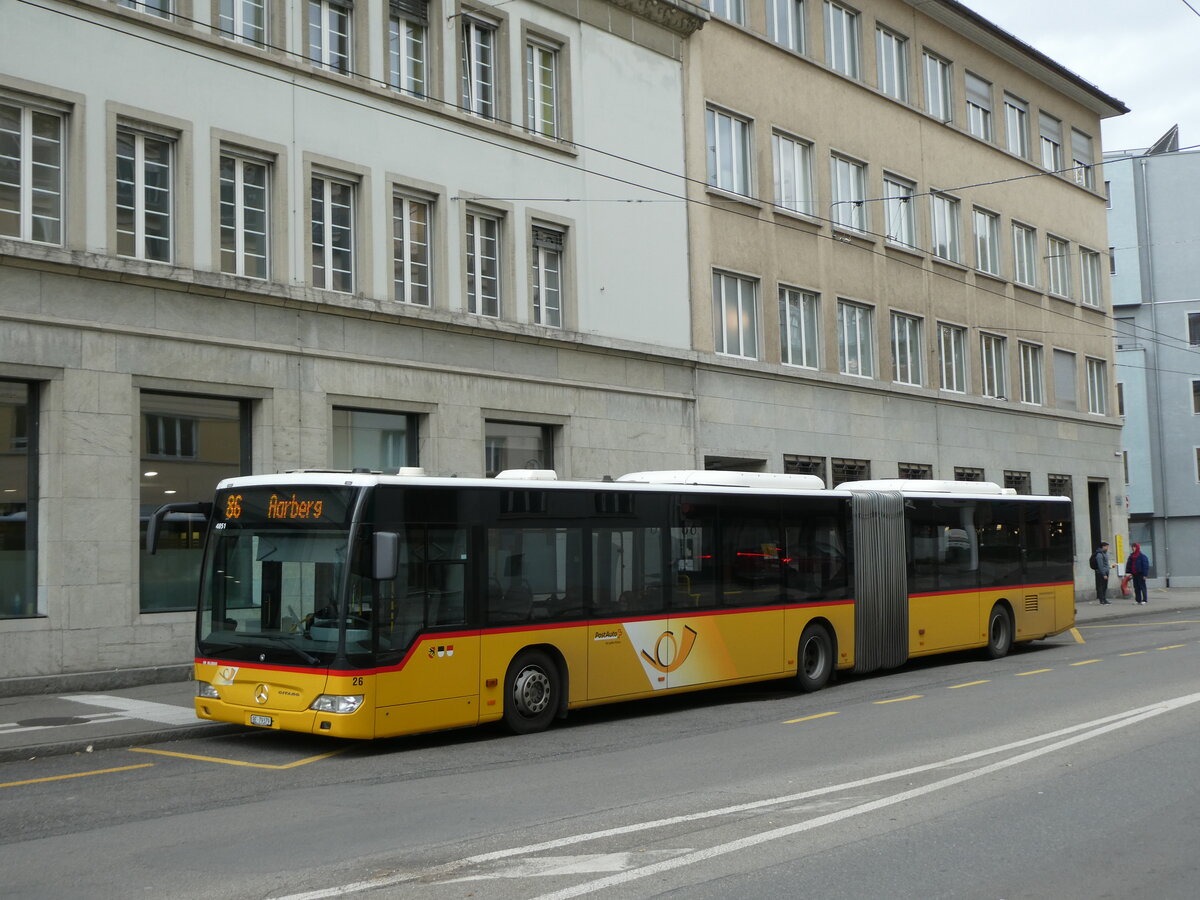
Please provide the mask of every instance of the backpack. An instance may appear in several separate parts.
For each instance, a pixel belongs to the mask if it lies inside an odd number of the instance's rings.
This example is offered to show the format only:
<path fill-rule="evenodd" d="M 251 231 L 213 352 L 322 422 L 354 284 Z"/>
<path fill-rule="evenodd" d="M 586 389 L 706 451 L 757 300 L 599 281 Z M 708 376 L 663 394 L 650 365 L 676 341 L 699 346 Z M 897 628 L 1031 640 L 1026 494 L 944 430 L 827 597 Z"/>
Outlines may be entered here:
<path fill-rule="evenodd" d="M 1089 563 L 1090 567 L 1094 570 L 1098 570 L 1096 559 L 1097 553 L 1099 552 L 1098 550 L 1093 552 L 1089 559 Z"/>

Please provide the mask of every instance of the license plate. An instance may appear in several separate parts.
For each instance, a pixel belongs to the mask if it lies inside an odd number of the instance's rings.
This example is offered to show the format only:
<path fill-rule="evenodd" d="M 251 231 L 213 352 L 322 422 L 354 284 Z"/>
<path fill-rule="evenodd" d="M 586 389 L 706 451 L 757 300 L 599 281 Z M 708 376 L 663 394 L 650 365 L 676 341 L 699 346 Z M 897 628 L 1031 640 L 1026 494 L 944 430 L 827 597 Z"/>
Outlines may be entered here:
<path fill-rule="evenodd" d="M 251 715 L 249 720 L 251 725 L 270 727 L 272 725 L 273 721 L 272 717 L 263 715 Z"/>

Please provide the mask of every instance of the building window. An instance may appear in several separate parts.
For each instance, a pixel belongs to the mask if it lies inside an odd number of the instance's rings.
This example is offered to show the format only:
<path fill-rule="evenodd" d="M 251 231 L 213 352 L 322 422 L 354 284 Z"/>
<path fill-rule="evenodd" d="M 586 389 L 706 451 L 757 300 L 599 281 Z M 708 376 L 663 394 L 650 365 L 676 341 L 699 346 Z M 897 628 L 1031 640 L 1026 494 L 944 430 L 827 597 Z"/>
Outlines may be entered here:
<path fill-rule="evenodd" d="M 773 139 L 775 205 L 802 214 L 812 214 L 811 144 L 779 133 L 773 133 Z"/>
<path fill-rule="evenodd" d="M 976 265 L 980 271 L 996 276 L 1000 276 L 999 251 L 999 215 L 975 208 L 973 218 L 976 253 Z"/>
<path fill-rule="evenodd" d="M 932 466 L 929 464 L 924 464 L 900 462 L 897 469 L 899 478 L 907 480 L 932 480 Z"/>
<path fill-rule="evenodd" d="M 249 472 L 249 404 L 225 398 L 146 392 L 140 394 L 141 431 L 140 440 L 140 513 L 144 548 L 145 527 L 151 514 L 161 505 L 169 502 L 210 501 L 214 485 L 220 480 Z M 203 515 L 192 513 L 175 513 L 163 522 L 156 555 L 140 552 L 140 612 L 151 613 L 194 609 L 206 523 Z"/>
<path fill-rule="evenodd" d="M 1055 397 L 1056 404 L 1059 408 L 1067 410 L 1074 410 L 1078 409 L 1077 398 L 1076 373 L 1076 357 L 1074 353 L 1062 350 L 1053 350 L 1053 362 Z"/>
<path fill-rule="evenodd" d="M 376 471 L 394 471 L 406 466 L 418 466 L 418 417 L 412 414 L 384 412 L 339 408 L 333 408 L 332 446 L 332 466 L 336 469 L 364 469 Z"/>
<path fill-rule="evenodd" d="M 1119 382 L 1116 385 L 1117 411 L 1119 416 L 1125 417 L 1124 389 L 1124 384 Z M 1197 383 L 1193 381 L 1193 399 L 1194 413 L 1200 411 L 1197 407 L 1197 402 L 1199 398 L 1197 396 Z"/>
<path fill-rule="evenodd" d="M 1029 127 L 1029 117 L 1028 104 L 1006 93 L 1004 100 L 1006 143 L 1006 147 L 1009 152 L 1023 158 L 1028 158 L 1030 154 Z"/>
<path fill-rule="evenodd" d="M 992 110 L 992 84 L 968 71 L 965 77 L 966 92 L 967 124 L 968 131 L 975 136 L 989 142 L 993 141 Z"/>
<path fill-rule="evenodd" d="M 924 55 L 925 88 L 926 110 L 930 115 L 944 122 L 950 122 L 953 117 L 951 82 L 951 63 L 927 51 Z"/>
<path fill-rule="evenodd" d="M 393 225 L 393 268 L 394 298 L 398 302 L 424 306 L 431 306 L 431 258 L 430 233 L 431 205 L 428 201 L 411 197 L 400 193 L 394 193 L 392 217 Z"/>
<path fill-rule="evenodd" d="M 1086 369 L 1088 405 L 1088 413 L 1099 415 L 1107 415 L 1107 367 L 1105 361 L 1092 358 L 1086 358 Z"/>
<path fill-rule="evenodd" d="M 838 306 L 837 333 L 839 345 L 839 371 L 844 374 L 870 378 L 874 376 L 873 308 L 867 306 L 839 299 Z"/>
<path fill-rule="evenodd" d="M 857 13 L 839 4 L 826 0 L 824 11 L 826 62 L 835 71 L 852 78 L 858 78 L 860 74 L 859 47 L 859 17 Z"/>
<path fill-rule="evenodd" d="M 1101 265 L 1100 256 L 1098 252 L 1080 248 L 1081 278 L 1081 292 L 1082 302 L 1087 305 L 1098 308 L 1101 306 L 1102 289 L 1100 280 L 1101 276 Z"/>
<path fill-rule="evenodd" d="M 500 316 L 500 221 L 499 217 L 468 211 L 465 226 L 465 244 L 467 284 L 467 305 L 469 313 L 493 318 Z"/>
<path fill-rule="evenodd" d="M 743 0 L 708 0 L 708 8 L 713 15 L 739 25 L 744 24 L 744 5 Z"/>
<path fill-rule="evenodd" d="M 541 42 L 531 41 L 526 44 L 525 53 L 527 115 L 526 124 L 529 131 L 550 138 L 558 137 L 559 98 L 558 93 L 558 50 Z"/>
<path fill-rule="evenodd" d="M 931 198 L 932 206 L 932 252 L 934 256 L 953 262 L 961 262 L 959 237 L 960 227 L 959 215 L 960 205 L 959 200 L 943 194 L 934 193 Z"/>
<path fill-rule="evenodd" d="M 779 291 L 782 344 L 782 360 L 784 364 L 808 368 L 817 368 L 819 364 L 819 336 L 818 299 L 816 294 L 782 286 Z"/>
<path fill-rule="evenodd" d="M 1200 313 L 1187 313 L 1187 324 L 1189 339 L 1190 346 L 1200 346 Z"/>
<path fill-rule="evenodd" d="M 1115 255 L 1115 249 L 1113 246 L 1109 246 L 1108 251 L 1108 255 L 1110 263 L 1109 268 L 1110 275 L 1117 275 L 1117 263 Z"/>
<path fill-rule="evenodd" d="M 172 10 L 171 5 L 171 0 L 118 0 L 118 5 L 125 8 L 132 9 L 165 18 L 170 18 Z"/>
<path fill-rule="evenodd" d="M 1200 380 L 1193 380 L 1191 383 L 1192 389 L 1193 415 L 1200 415 Z M 1123 384 L 1118 382 L 1117 387 L 1118 395 L 1119 413 L 1124 416 L 1123 389 Z"/>
<path fill-rule="evenodd" d="M 982 396 L 1002 400 L 1007 399 L 1007 343 L 1005 338 L 995 335 L 984 333 L 981 337 L 981 354 Z"/>
<path fill-rule="evenodd" d="M 910 182 L 902 180 L 894 176 L 885 175 L 883 183 L 884 192 L 885 236 L 887 240 L 910 247 L 916 247 L 915 205 L 914 200 L 915 186 Z"/>
<path fill-rule="evenodd" d="M 881 92 L 902 102 L 908 102 L 908 43 L 905 38 L 879 25 L 877 29 L 877 69 L 878 87 Z"/>
<path fill-rule="evenodd" d="M 806 44 L 805 13 L 804 0 L 767 0 L 767 25 L 768 37 L 773 41 L 797 53 L 804 53 Z"/>
<path fill-rule="evenodd" d="M 422 97 L 427 95 L 426 78 L 428 37 L 427 16 L 427 3 L 422 0 L 390 0 L 388 27 L 389 84 L 395 89 L 413 96 Z"/>
<path fill-rule="evenodd" d="M 351 20 L 351 7 L 340 0 L 308 0 L 308 56 L 310 61 L 318 66 L 337 73 L 349 74 L 351 66 L 350 32 Z"/>
<path fill-rule="evenodd" d="M 24 105 L 0 96 L 0 236 L 41 243 L 61 245 L 63 238 L 63 197 L 64 177 L 63 116 L 59 113 Z"/>
<path fill-rule="evenodd" d="M 116 130 L 116 226 L 118 255 L 151 261 L 170 262 L 172 257 L 173 175 L 172 169 L 174 141 L 122 127 Z"/>
<path fill-rule="evenodd" d="M 1123 482 L 1126 486 L 1130 484 L 1129 469 L 1129 452 L 1126 450 L 1121 451 L 1123 471 Z"/>
<path fill-rule="evenodd" d="M 1068 242 L 1051 236 L 1047 240 L 1047 254 L 1048 288 L 1049 293 L 1063 297 L 1070 297 L 1070 251 Z"/>
<path fill-rule="evenodd" d="M 268 163 L 222 152 L 219 162 L 220 251 L 221 269 L 224 273 L 266 280 L 269 275 L 268 191 L 269 169 Z"/>
<path fill-rule="evenodd" d="M 1042 111 L 1039 116 L 1039 123 L 1041 158 L 1041 166 L 1048 171 L 1057 172 L 1063 169 L 1062 124 L 1060 120 Z"/>
<path fill-rule="evenodd" d="M 713 271 L 713 282 L 715 351 L 720 354 L 753 359 L 758 358 L 757 343 L 757 281 L 729 274 Z"/>
<path fill-rule="evenodd" d="M 562 328 L 562 279 L 564 240 L 564 232 L 557 230 L 534 225 L 532 232 L 532 261 L 531 288 L 533 303 L 533 323 L 555 328 Z"/>
<path fill-rule="evenodd" d="M 1025 471 L 1004 470 L 1004 476 L 1003 487 L 1014 491 L 1018 494 L 1027 495 L 1032 493 L 1030 472 Z"/>
<path fill-rule="evenodd" d="M 1019 357 L 1021 373 L 1021 398 L 1022 402 L 1033 405 L 1043 405 L 1043 351 L 1040 346 L 1021 342 L 1019 346 Z"/>
<path fill-rule="evenodd" d="M 502 471 L 514 469 L 554 469 L 553 427 L 549 426 L 494 420 L 486 420 L 485 425 L 485 477 L 495 477 Z"/>
<path fill-rule="evenodd" d="M 923 385 L 923 359 L 922 320 L 917 317 L 892 312 L 891 344 L 893 363 L 893 380 L 898 383 L 913 385 Z"/>
<path fill-rule="evenodd" d="M 490 120 L 496 116 L 496 66 L 495 53 L 497 24 L 465 16 L 462 23 L 461 42 L 461 100 L 462 106 L 467 112 Z"/>
<path fill-rule="evenodd" d="M 311 176 L 312 258 L 312 283 L 315 288 L 351 294 L 354 290 L 354 199 L 355 187 L 352 183 L 324 175 Z"/>
<path fill-rule="evenodd" d="M 1029 287 L 1037 287 L 1037 254 L 1036 231 L 1032 228 L 1015 223 L 1012 228 L 1013 240 L 1014 268 L 1014 281 Z"/>
<path fill-rule="evenodd" d="M 1046 493 L 1050 496 L 1058 496 L 1073 497 L 1071 475 L 1055 474 L 1048 474 L 1047 479 L 1048 488 Z"/>
<path fill-rule="evenodd" d="M 984 469 L 976 467 L 954 466 L 954 480 L 961 482 L 980 482 L 984 481 Z"/>
<path fill-rule="evenodd" d="M 866 202 L 866 165 L 842 157 L 834 156 L 831 161 L 832 173 L 832 203 L 831 216 L 833 224 L 860 231 L 867 231 L 868 221 Z"/>
<path fill-rule="evenodd" d="M 1095 186 L 1093 163 L 1094 162 L 1091 137 L 1073 128 L 1071 134 L 1073 177 L 1078 185 L 1091 189 Z M 1111 209 L 1111 198 L 1107 205 Z"/>
<path fill-rule="evenodd" d="M 219 0 L 219 27 L 226 37 L 260 47 L 264 46 L 266 31 L 266 0 Z"/>
<path fill-rule="evenodd" d="M 0 476 L 3 480 L 0 496 L 0 619 L 28 618 L 46 614 L 39 606 L 37 587 L 37 490 L 38 478 L 37 391 L 35 385 L 15 382 L 0 381 Z"/>
<path fill-rule="evenodd" d="M 804 455 L 784 454 L 784 474 L 804 474 L 816 476 L 821 479 L 822 483 L 826 483 L 826 461 L 824 457 Z"/>
<path fill-rule="evenodd" d="M 942 390 L 950 392 L 966 393 L 966 328 L 940 323 L 938 326 L 941 379 L 940 386 Z"/>
<path fill-rule="evenodd" d="M 858 459 L 832 458 L 831 463 L 831 469 L 833 488 L 848 481 L 856 481 L 871 480 L 871 469 L 869 460 Z"/>
<path fill-rule="evenodd" d="M 716 188 L 748 196 L 751 189 L 750 146 L 750 121 L 709 107 L 706 111 L 706 126 L 708 169 L 708 184 Z"/>

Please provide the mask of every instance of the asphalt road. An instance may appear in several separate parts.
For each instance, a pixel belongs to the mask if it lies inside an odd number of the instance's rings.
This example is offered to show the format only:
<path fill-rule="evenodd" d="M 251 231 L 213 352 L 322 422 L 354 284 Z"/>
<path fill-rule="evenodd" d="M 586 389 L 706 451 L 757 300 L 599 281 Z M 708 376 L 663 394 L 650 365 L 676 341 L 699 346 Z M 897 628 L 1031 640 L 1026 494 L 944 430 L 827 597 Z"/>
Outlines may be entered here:
<path fill-rule="evenodd" d="M 545 734 L 516 738 L 486 728 L 364 745 L 261 732 L 0 764 L 0 896 L 19 898 L 306 898 L 352 896 L 442 898 L 658 897 L 953 898 L 1194 897 L 1200 869 L 1200 781 L 1200 617 L 1162 614 L 1081 628 L 1085 644 L 1066 634 L 992 662 L 970 654 L 922 662 L 885 675 L 844 679 L 823 693 L 802 696 L 764 685 L 581 711 Z"/>

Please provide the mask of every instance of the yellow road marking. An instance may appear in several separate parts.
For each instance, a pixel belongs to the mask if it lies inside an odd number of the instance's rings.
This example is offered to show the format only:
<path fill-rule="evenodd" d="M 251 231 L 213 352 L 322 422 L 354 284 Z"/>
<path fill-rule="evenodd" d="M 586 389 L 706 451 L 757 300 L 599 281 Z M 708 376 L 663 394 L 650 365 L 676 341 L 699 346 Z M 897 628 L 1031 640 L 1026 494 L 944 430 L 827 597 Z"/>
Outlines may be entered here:
<path fill-rule="evenodd" d="M 1027 672 L 1016 673 L 1016 677 L 1028 675 L 1039 674 L 1049 672 L 1053 670 L 1050 668 L 1043 668 L 1045 669 L 1032 670 Z"/>
<path fill-rule="evenodd" d="M 923 695 L 911 695 L 909 696 L 879 701 L 874 701 L 875 705 L 879 705 L 898 702 L 915 699 L 919 699 L 923 697 Z"/>
<path fill-rule="evenodd" d="M 1073 637 L 1077 643 L 1081 644 L 1085 643 L 1085 641 L 1077 627 L 1073 627 L 1070 629 L 1070 633 Z"/>
<path fill-rule="evenodd" d="M 350 748 L 348 747 L 282 765 L 263 764 L 222 758 L 143 748 L 130 748 L 131 751 L 222 764 L 273 770 L 284 770 L 294 768 L 332 757 L 345 752 Z"/>
<path fill-rule="evenodd" d="M 1170 645 L 1162 647 L 1156 648 L 1159 650 L 1167 650 L 1181 648 L 1187 645 L 1182 644 L 1177 645 Z"/>
<path fill-rule="evenodd" d="M 1155 627 L 1163 625 L 1200 624 L 1200 620 L 1177 620 L 1179 621 L 1155 622 L 1143 622 L 1123 623 L 1101 624 L 1081 625 L 1080 628 L 1121 628 L 1144 627 Z"/>
<path fill-rule="evenodd" d="M 1145 653 L 1147 651 L 1134 651 L 1118 654 L 1123 657 L 1127 656 L 1140 655 Z"/>
<path fill-rule="evenodd" d="M 980 680 L 957 685 L 951 686 L 947 689 L 955 689 L 965 687 L 978 685 L 985 684 L 990 682 L 990 680 Z"/>
<path fill-rule="evenodd" d="M 830 716 L 837 715 L 837 710 L 790 720 L 785 720 L 784 724 L 793 724 L 822 718 Z"/>
<path fill-rule="evenodd" d="M 4 783 L 0 783 L 0 788 L 4 788 L 57 781 L 68 779 L 97 775 L 116 773 L 149 767 L 154 767 L 154 762 L 135 765 L 84 772 Z"/>
<path fill-rule="evenodd" d="M 1070 664 L 1072 666 L 1080 666 L 1098 662 L 1102 660 L 1096 659 L 1090 659 L 1092 660 L 1087 660 L 1075 662 Z"/>

